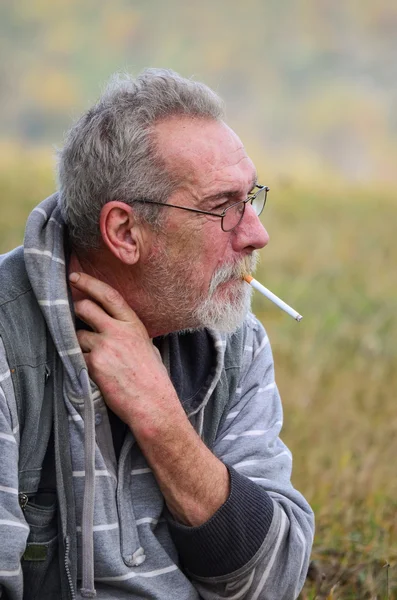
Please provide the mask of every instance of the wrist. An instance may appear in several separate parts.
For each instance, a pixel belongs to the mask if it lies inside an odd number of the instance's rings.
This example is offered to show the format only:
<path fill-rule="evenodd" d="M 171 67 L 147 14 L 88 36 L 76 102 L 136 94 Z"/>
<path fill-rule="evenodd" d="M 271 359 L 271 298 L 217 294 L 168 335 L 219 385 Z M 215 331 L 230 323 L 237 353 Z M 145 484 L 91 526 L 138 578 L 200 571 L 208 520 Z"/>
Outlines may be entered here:
<path fill-rule="evenodd" d="M 160 395 L 155 398 L 151 397 L 150 400 L 142 399 L 139 404 L 135 402 L 132 410 L 129 414 L 126 422 L 145 454 L 145 448 L 154 448 L 168 443 L 173 440 L 177 432 L 187 427 L 193 429 L 174 390 L 173 389 L 165 393 Z"/>

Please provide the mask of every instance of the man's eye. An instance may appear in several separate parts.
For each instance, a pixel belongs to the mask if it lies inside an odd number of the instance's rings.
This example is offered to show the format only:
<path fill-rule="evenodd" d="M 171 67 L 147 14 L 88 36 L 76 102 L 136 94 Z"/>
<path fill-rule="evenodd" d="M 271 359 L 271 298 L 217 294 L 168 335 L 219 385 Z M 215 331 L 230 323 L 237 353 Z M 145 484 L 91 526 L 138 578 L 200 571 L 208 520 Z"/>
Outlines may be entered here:
<path fill-rule="evenodd" d="M 215 207 L 214 212 L 221 212 L 228 208 L 231 204 L 232 203 L 228 200 L 229 201 L 225 201 Z"/>

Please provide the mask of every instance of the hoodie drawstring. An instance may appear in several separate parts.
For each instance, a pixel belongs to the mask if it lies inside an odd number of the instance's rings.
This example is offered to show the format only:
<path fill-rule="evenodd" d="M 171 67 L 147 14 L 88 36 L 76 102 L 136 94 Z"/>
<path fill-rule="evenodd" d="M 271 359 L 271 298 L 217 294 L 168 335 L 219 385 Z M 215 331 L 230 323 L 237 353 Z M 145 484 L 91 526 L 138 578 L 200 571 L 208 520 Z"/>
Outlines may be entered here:
<path fill-rule="evenodd" d="M 95 414 L 90 382 L 87 370 L 83 369 L 80 374 L 80 382 L 85 399 L 84 408 L 84 428 L 85 476 L 82 521 L 82 580 L 81 595 L 85 598 L 92 598 L 96 597 L 96 591 L 94 585 L 94 562 L 93 539 L 93 528 L 95 493 Z"/>

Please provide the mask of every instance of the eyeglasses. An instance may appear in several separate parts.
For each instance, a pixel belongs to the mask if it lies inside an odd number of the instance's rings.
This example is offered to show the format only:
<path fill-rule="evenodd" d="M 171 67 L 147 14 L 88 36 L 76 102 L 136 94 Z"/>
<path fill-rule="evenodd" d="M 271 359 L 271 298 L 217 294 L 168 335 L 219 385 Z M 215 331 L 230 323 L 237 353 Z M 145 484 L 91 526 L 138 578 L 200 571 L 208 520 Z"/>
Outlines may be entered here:
<path fill-rule="evenodd" d="M 221 227 L 224 232 L 229 232 L 236 228 L 243 218 L 245 210 L 246 204 L 250 202 L 257 216 L 260 216 L 265 206 L 269 187 L 258 184 L 254 186 L 259 190 L 255 193 L 250 195 L 244 200 L 232 204 L 220 213 L 209 212 L 197 209 L 160 202 L 142 199 L 135 200 L 134 202 L 147 203 L 168 207 L 176 208 L 202 214 L 204 214 L 221 218 Z"/>

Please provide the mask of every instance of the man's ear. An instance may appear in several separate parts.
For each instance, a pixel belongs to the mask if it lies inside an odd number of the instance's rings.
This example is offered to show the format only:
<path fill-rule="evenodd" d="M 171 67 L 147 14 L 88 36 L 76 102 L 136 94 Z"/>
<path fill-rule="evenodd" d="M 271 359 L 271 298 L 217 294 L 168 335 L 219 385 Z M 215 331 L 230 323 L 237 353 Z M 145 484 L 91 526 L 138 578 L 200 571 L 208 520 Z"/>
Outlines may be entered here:
<path fill-rule="evenodd" d="M 134 215 L 133 208 L 125 203 L 117 201 L 112 201 L 105 204 L 101 210 L 100 217 L 100 229 L 103 241 L 106 246 L 119 260 L 125 264 L 131 265 L 136 264 L 139 260 L 142 249 L 142 227 L 138 224 Z"/>

